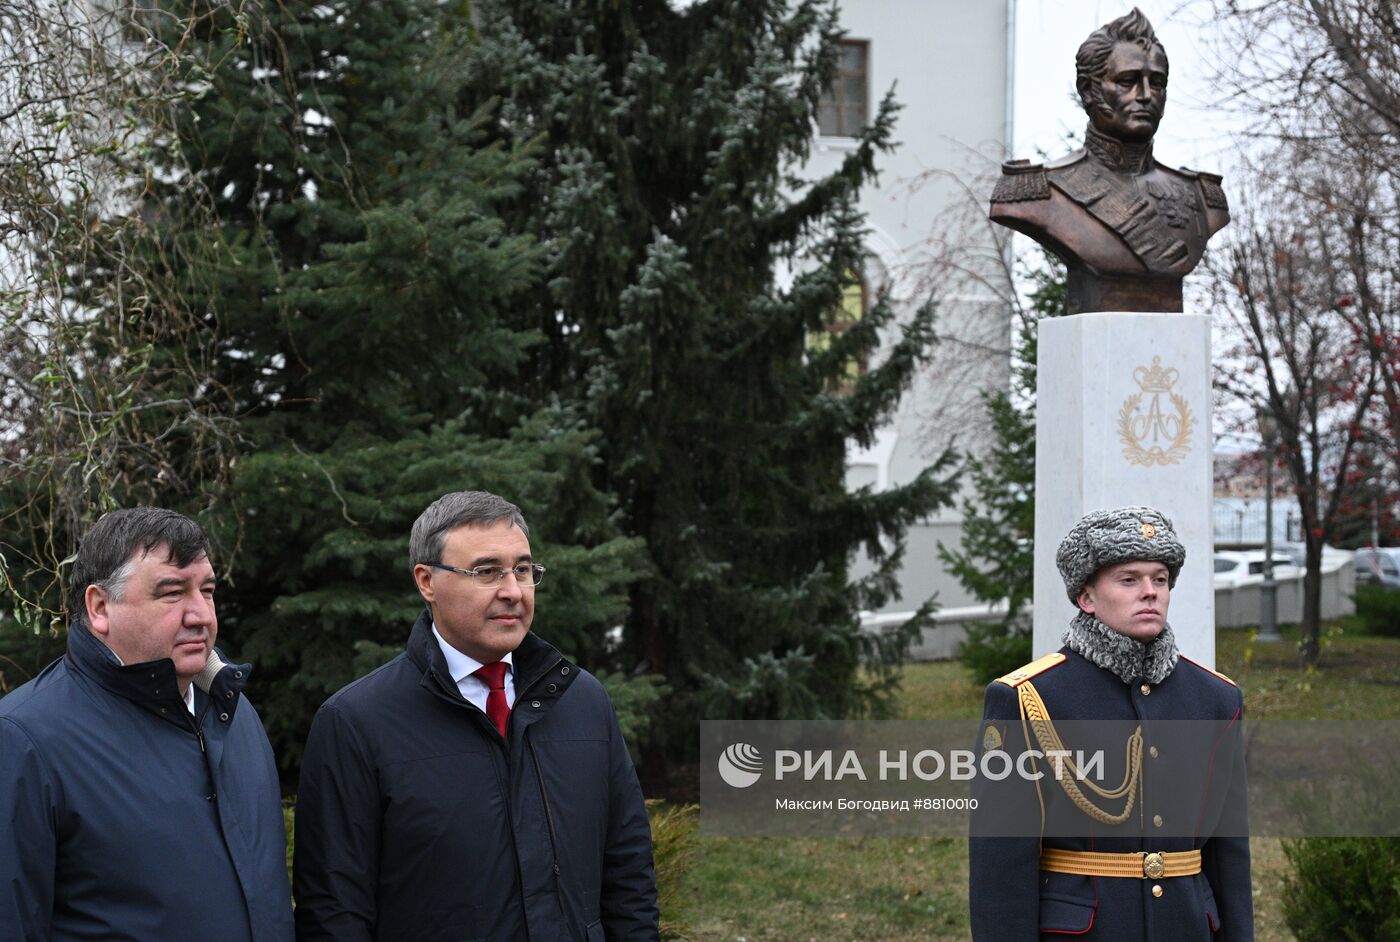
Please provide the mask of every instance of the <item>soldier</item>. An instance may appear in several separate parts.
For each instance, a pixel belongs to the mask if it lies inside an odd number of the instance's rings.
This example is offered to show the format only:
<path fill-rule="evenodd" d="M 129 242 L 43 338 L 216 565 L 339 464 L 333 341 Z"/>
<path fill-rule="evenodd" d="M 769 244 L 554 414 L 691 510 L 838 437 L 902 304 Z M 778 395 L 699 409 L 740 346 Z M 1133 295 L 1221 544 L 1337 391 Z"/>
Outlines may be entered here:
<path fill-rule="evenodd" d="M 1253 929 L 1244 763 L 1240 739 L 1242 694 L 1231 680 L 1180 655 L 1167 620 L 1168 602 L 1186 554 L 1169 520 L 1148 506 L 1089 513 L 1071 530 L 1058 549 L 1057 562 L 1070 599 L 1079 609 L 1064 636 L 1065 646 L 991 683 L 986 690 L 980 751 L 1032 756 L 1033 762 L 1015 768 L 1040 774 L 978 779 L 970 854 L 970 898 L 973 938 L 979 942 L 1035 942 L 1052 933 L 1108 942 L 1139 940 L 1251 940 Z M 1095 751 L 1102 756 L 1096 774 L 1082 775 Z"/>
<path fill-rule="evenodd" d="M 1217 175 L 1167 167 L 1154 159 L 1152 141 L 1166 106 L 1168 70 L 1166 53 L 1145 16 L 1137 9 L 1090 34 L 1076 55 L 1076 88 L 1089 119 L 1084 147 L 1045 165 L 1018 160 L 1008 162 L 991 198 L 990 219 L 1026 234 L 1055 253 L 1067 263 L 1069 314 L 1091 311 L 1182 311 L 1182 279 L 1200 262 L 1208 239 L 1229 222 L 1228 205 Z"/>

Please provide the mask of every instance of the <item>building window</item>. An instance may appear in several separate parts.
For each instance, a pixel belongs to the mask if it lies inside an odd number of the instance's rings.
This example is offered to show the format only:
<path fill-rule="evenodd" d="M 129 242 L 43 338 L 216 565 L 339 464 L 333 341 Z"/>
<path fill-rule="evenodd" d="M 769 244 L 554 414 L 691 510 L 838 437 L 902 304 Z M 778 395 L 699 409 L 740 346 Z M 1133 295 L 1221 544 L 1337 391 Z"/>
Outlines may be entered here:
<path fill-rule="evenodd" d="M 835 339 L 865 318 L 868 307 L 868 295 L 864 279 L 859 272 L 847 270 L 839 302 L 827 318 L 822 333 L 808 336 L 807 345 L 810 355 L 828 351 Z M 831 391 L 843 394 L 851 392 L 866 369 L 863 359 L 851 358 L 847 362 L 842 373 L 832 384 Z"/>
<path fill-rule="evenodd" d="M 819 131 L 822 136 L 835 137 L 856 137 L 868 124 L 868 81 L 869 41 L 840 40 L 838 44 L 838 69 L 833 85 L 823 93 L 819 108 Z"/>

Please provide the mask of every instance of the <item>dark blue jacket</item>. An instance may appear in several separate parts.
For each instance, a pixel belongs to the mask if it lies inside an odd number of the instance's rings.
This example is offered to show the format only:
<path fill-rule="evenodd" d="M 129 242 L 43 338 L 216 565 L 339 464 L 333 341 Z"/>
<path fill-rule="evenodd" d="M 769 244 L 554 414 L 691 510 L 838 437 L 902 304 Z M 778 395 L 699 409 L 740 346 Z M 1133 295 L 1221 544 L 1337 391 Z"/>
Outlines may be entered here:
<path fill-rule="evenodd" d="M 298 797 L 295 881 L 298 939 L 344 942 L 463 942 L 467 940 L 655 942 L 658 921 L 649 825 L 638 781 L 608 697 L 597 679 L 566 661 L 551 645 L 528 633 L 513 655 L 516 694 L 505 741 L 481 711 L 462 697 L 448 670 L 425 611 L 414 625 L 405 653 L 335 694 L 318 711 L 307 742 Z"/>
<path fill-rule="evenodd" d="M 1089 819 L 1052 777 L 1048 764 L 1039 791 L 1015 774 L 1000 782 L 974 781 L 974 795 L 979 799 L 970 846 L 970 900 L 973 938 L 978 942 L 1041 942 L 1072 937 L 1092 942 L 1243 942 L 1253 939 L 1252 906 L 1244 760 L 1239 735 L 1243 698 L 1233 682 L 1183 657 L 1160 684 L 1128 683 L 1066 647 L 1063 660 L 1030 677 L 1067 749 L 1105 748 L 1107 785 L 1120 784 L 1127 768 L 1125 743 L 1133 728 L 1143 728 L 1142 798 L 1123 823 L 1111 825 Z M 1090 876 L 1040 871 L 1041 847 L 1114 853 L 1202 850 L 1201 874 L 1155 879 Z M 1015 671 L 986 689 L 981 750 L 998 747 L 1017 755 L 1027 741 L 1022 719 Z M 1045 823 L 1046 836 L 986 836 L 1024 812 Z M 1101 808 L 1118 811 L 1125 802 L 1090 798 Z M 1032 748 L 1039 748 L 1031 727 Z"/>
<path fill-rule="evenodd" d="M 70 628 L 68 654 L 0 701 L 0 894 L 0 940 L 88 940 L 111 942 L 284 942 L 294 937 L 279 787 L 272 750 L 254 708 L 241 696 L 250 668 L 228 665 L 214 679 L 208 695 L 196 689 L 197 725 L 179 693 L 171 659 L 124 666 L 82 625 Z"/>

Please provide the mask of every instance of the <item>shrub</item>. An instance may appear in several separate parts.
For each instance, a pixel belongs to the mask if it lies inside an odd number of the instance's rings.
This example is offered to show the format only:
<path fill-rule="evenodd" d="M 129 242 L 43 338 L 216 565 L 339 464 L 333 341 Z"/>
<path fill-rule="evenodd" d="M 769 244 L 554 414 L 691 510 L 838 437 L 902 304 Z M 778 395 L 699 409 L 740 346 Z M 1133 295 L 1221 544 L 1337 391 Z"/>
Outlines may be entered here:
<path fill-rule="evenodd" d="M 660 938 L 666 942 L 681 942 L 692 938 L 690 930 L 677 911 L 683 898 L 682 887 L 686 876 L 692 864 L 698 833 L 698 806 L 693 804 L 681 805 L 669 805 L 655 800 L 647 802 L 652 829 L 653 851 L 660 915 Z"/>
<path fill-rule="evenodd" d="M 1364 631 L 1372 635 L 1392 637 L 1400 637 L 1400 591 L 1391 591 L 1379 586 L 1363 585 L 1356 588 L 1355 599 L 1358 619 Z"/>
<path fill-rule="evenodd" d="M 283 799 L 283 811 L 284 827 L 286 835 L 286 864 L 289 882 L 292 878 L 295 843 L 295 799 Z"/>
<path fill-rule="evenodd" d="M 1285 878 L 1286 891 L 1283 895 L 1284 918 L 1299 942 L 1365 942 L 1400 939 L 1400 838 L 1307 838 L 1284 841 L 1283 848 L 1295 871 Z"/>
<path fill-rule="evenodd" d="M 966 639 L 959 644 L 958 657 L 969 670 L 977 684 L 986 684 L 1032 660 L 1032 638 L 1029 626 L 1023 623 L 1001 622 L 967 625 Z"/>

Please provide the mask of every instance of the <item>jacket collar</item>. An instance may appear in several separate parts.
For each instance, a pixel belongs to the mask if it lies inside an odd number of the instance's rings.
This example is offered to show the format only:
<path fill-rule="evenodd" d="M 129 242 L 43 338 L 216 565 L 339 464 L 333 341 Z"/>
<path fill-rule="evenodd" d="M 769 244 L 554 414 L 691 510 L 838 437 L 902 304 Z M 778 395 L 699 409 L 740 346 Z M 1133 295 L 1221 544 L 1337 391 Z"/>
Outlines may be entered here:
<path fill-rule="evenodd" d="M 189 715 L 180 694 L 173 659 L 167 658 L 132 664 L 122 664 L 108 647 L 81 622 L 75 621 L 69 627 L 67 656 L 76 669 L 108 691 L 179 725 L 186 725 L 183 718 Z M 211 654 L 204 671 L 193 680 L 196 687 L 217 703 L 220 713 L 232 718 L 251 671 L 251 664 L 233 665 L 227 663 L 216 648 Z M 171 703 L 179 705 L 178 713 L 170 709 Z"/>
<path fill-rule="evenodd" d="M 1171 673 L 1177 663 L 1179 655 L 1173 632 L 1169 625 L 1164 625 L 1162 632 L 1146 645 L 1112 629 L 1087 612 L 1081 611 L 1071 623 L 1063 637 L 1064 644 L 1097 666 L 1113 673 L 1128 684 L 1140 677 L 1151 684 L 1159 684 Z"/>
<path fill-rule="evenodd" d="M 1086 129 L 1085 148 L 1095 161 L 1116 172 L 1136 175 L 1144 173 L 1153 167 L 1153 151 L 1151 139 L 1143 143 L 1124 142 L 1098 131 L 1091 123 Z"/>
<path fill-rule="evenodd" d="M 530 630 L 512 654 L 512 669 L 517 702 L 527 694 L 540 701 L 557 699 L 579 671 L 554 647 Z M 439 688 L 455 699 L 461 699 L 441 649 L 433 633 L 431 612 L 425 608 L 414 623 L 406 649 L 407 658 L 425 675 L 425 683 L 435 679 Z M 553 684 L 555 690 L 532 691 L 532 687 L 550 672 L 561 675 Z"/>

